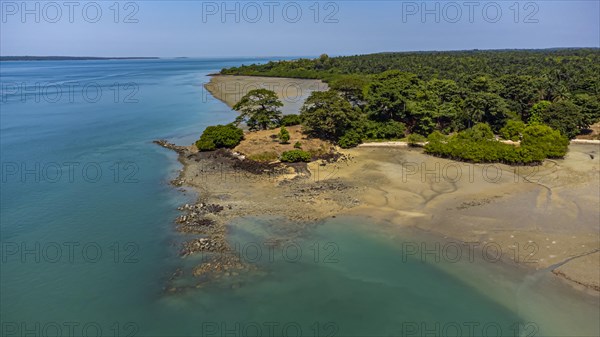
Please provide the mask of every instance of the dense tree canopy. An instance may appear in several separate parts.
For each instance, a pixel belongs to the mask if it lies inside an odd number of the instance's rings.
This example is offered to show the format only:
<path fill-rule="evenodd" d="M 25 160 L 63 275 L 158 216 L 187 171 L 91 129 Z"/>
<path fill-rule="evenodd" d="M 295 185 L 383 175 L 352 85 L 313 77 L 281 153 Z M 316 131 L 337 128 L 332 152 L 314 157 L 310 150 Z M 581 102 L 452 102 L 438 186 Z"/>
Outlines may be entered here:
<path fill-rule="evenodd" d="M 572 139 L 580 133 L 581 128 L 585 127 L 584 122 L 584 116 L 581 112 L 581 108 L 570 101 L 561 101 L 550 104 L 541 114 L 541 121 L 554 129 L 559 130 L 564 135 Z"/>
<path fill-rule="evenodd" d="M 305 102 L 300 115 L 303 121 L 303 125 L 306 132 L 312 136 L 327 140 L 336 141 L 348 131 L 353 128 L 354 124 L 358 122 L 360 118 L 360 112 L 354 107 L 336 91 L 331 90 L 323 92 L 313 92 Z"/>
<path fill-rule="evenodd" d="M 584 128 L 600 120 L 600 49 L 558 49 L 554 50 L 508 50 L 486 51 L 388 53 L 331 58 L 325 55 L 313 60 L 305 59 L 248 65 L 222 70 L 224 74 L 275 76 L 323 79 L 329 83 L 332 90 L 339 91 L 352 106 L 359 108 L 368 119 L 379 122 L 395 121 L 404 123 L 408 131 L 426 135 L 435 130 L 446 133 L 464 130 L 480 122 L 489 124 L 496 133 L 510 120 L 541 122 L 553 127 L 569 137 L 574 137 Z"/>
<path fill-rule="evenodd" d="M 600 49 L 555 49 L 551 50 L 507 50 L 485 51 L 387 53 L 342 57 L 330 57 L 324 54 L 318 58 L 247 65 L 222 70 L 222 74 L 271 76 L 321 79 L 329 83 L 330 90 L 325 92 L 313 92 L 302 107 L 300 116 L 293 116 L 282 122 L 279 110 L 281 104 L 274 93 L 263 89 L 250 92 L 234 108 L 242 112 L 238 121 L 247 120 L 251 129 L 272 127 L 278 124 L 292 125 L 300 123 L 309 135 L 334 142 L 343 147 L 355 146 L 364 140 L 395 139 L 407 137 L 414 144 L 419 144 L 429 134 L 425 152 L 435 155 L 476 162 L 502 162 L 510 164 L 536 164 L 547 158 L 562 158 L 566 153 L 569 140 L 600 120 Z M 497 140 L 497 133 L 503 138 L 521 142 L 519 147 Z"/>
<path fill-rule="evenodd" d="M 410 102 L 416 99 L 417 95 L 417 91 L 421 84 L 416 75 L 397 71 L 388 71 L 376 76 L 366 88 L 367 108 L 374 120 L 385 121 L 393 120 L 398 121 L 412 119 L 412 114 Z"/>
<path fill-rule="evenodd" d="M 363 88 L 370 82 L 365 76 L 359 75 L 344 75 L 334 78 L 329 84 L 330 88 L 337 91 L 341 92 L 345 97 L 348 100 L 352 103 L 357 105 L 364 101 Z"/>
<path fill-rule="evenodd" d="M 371 75 L 393 70 L 417 74 L 423 80 L 428 81 L 435 78 L 453 80 L 461 85 L 475 76 L 486 76 L 492 79 L 499 79 L 499 83 L 511 83 L 503 76 L 514 77 L 527 76 L 531 79 L 520 78 L 513 86 L 522 81 L 533 81 L 539 99 L 553 100 L 561 95 L 562 89 L 571 92 L 596 92 L 598 88 L 598 78 L 600 71 L 600 49 L 548 49 L 546 50 L 502 50 L 480 51 L 424 52 L 385 53 L 328 58 L 324 61 L 317 59 L 306 59 L 271 62 L 261 65 L 255 64 L 225 69 L 221 72 L 226 74 L 329 79 L 338 75 L 351 74 Z"/>

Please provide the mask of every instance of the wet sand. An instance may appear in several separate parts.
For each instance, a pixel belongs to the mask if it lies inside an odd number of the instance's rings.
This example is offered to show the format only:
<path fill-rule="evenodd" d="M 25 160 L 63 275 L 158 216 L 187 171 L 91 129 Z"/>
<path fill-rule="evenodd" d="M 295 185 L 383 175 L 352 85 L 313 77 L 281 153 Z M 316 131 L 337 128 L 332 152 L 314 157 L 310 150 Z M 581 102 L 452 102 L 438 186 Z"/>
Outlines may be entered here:
<path fill-rule="evenodd" d="M 394 226 L 413 227 L 439 236 L 442 243 L 451 240 L 468 243 L 469 247 L 485 251 L 492 262 L 503 261 L 553 273 L 576 288 L 600 291 L 598 253 L 600 248 L 599 221 L 599 146 L 571 145 L 569 155 L 563 160 L 546 161 L 542 167 L 513 167 L 499 164 L 481 165 L 462 163 L 425 155 L 419 148 L 359 148 L 343 151 L 345 156 L 332 163 L 321 161 L 289 167 L 261 168 L 264 173 L 256 175 L 237 163 L 245 162 L 233 156 L 210 153 L 195 153 L 184 147 L 180 154 L 180 160 L 185 166 L 175 184 L 194 187 L 201 197 L 199 203 L 206 205 L 215 204 L 223 206 L 221 211 L 207 216 L 218 225 L 215 240 L 221 243 L 226 235 L 225 224 L 239 217 L 266 216 L 278 217 L 298 232 L 328 217 L 344 215 L 355 215 L 372 219 L 374 224 L 385 222 Z"/>
<path fill-rule="evenodd" d="M 464 242 L 471 242 L 482 248 L 487 248 L 490 256 L 495 258 L 497 250 L 504 261 L 508 260 L 536 269 L 545 269 L 568 280 L 595 290 L 600 291 L 598 253 L 600 246 L 600 199 L 599 182 L 600 163 L 598 159 L 600 147 L 596 145 L 571 145 L 569 155 L 563 160 L 547 161 L 540 167 L 514 167 L 503 165 L 478 165 L 456 162 L 428 156 L 415 149 L 355 149 L 349 152 L 356 157 L 357 168 L 340 171 L 339 176 L 364 186 L 366 190 L 360 197 L 361 205 L 347 212 L 351 214 L 369 214 L 376 220 L 387 220 L 399 226 L 412 226 Z"/>
<path fill-rule="evenodd" d="M 197 153 L 193 147 L 176 147 L 184 168 L 174 184 L 192 186 L 200 195 L 199 205 L 216 204 L 224 206 L 220 212 L 205 215 L 217 225 L 209 231 L 201 230 L 194 232 L 212 235 L 220 248 L 225 245 L 226 223 L 240 217 L 257 216 L 271 216 L 286 219 L 300 234 L 303 228 L 326 218 L 342 215 L 356 215 L 372 219 L 374 224 L 383 223 L 419 229 L 440 237 L 440 242 L 456 240 L 484 252 L 493 260 L 498 260 L 552 273 L 574 287 L 597 294 L 600 287 L 600 146 L 596 144 L 571 144 L 564 160 L 546 160 L 542 166 L 516 167 L 499 164 L 486 165 L 462 163 L 426 155 L 418 148 L 390 146 L 367 146 L 341 151 L 345 156 L 334 162 L 321 161 L 284 167 L 247 165 L 249 161 L 223 154 Z M 229 76 L 214 76 L 211 81 L 212 89 L 206 86 L 215 96 L 231 106 L 235 101 L 222 91 L 213 89 L 233 85 L 232 92 L 249 83 L 277 83 L 281 89 L 287 83 L 301 83 L 306 89 L 320 81 Z M 196 249 L 202 251 L 206 245 Z"/>

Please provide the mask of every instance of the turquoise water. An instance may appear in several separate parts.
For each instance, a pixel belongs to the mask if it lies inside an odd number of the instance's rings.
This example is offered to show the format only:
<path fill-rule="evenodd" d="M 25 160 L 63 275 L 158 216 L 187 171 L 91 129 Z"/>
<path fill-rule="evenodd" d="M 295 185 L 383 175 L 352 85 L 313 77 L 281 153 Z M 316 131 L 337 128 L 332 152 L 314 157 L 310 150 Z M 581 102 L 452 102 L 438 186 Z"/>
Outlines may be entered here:
<path fill-rule="evenodd" d="M 2 98 L 0 129 L 2 171 L 0 227 L 1 242 L 0 309 L 3 336 L 46 335 L 58 335 L 147 336 L 242 336 L 265 335 L 340 336 L 457 335 L 495 335 L 499 327 L 503 335 L 598 336 L 598 299 L 577 292 L 545 275 L 500 264 L 481 261 L 454 263 L 423 262 L 403 254 L 403 243 L 436 241 L 423 233 L 397 229 L 391 224 L 376 224 L 361 218 L 336 218 L 291 236 L 278 219 L 241 219 L 231 224 L 231 243 L 250 249 L 260 246 L 264 257 L 255 261 L 259 270 L 196 289 L 168 295 L 162 290 L 173 271 L 187 262 L 177 257 L 179 237 L 173 230 L 173 220 L 178 214 L 176 207 L 195 198 L 192 193 L 176 190 L 168 184 L 180 168 L 174 154 L 151 143 L 160 137 L 179 144 L 191 144 L 207 125 L 230 122 L 235 116 L 223 103 L 207 96 L 202 87 L 208 76 L 223 67 L 265 60 L 226 59 L 216 60 L 177 59 L 173 60 L 42 62 L 13 62 L 1 64 Z M 284 237 L 290 243 L 285 255 L 277 247 L 271 260 L 263 243 L 274 237 Z M 294 255 L 294 247 L 302 250 L 302 257 Z M 89 89 L 87 94 L 80 93 L 83 86 Z M 95 98 L 99 87 L 103 95 Z"/>

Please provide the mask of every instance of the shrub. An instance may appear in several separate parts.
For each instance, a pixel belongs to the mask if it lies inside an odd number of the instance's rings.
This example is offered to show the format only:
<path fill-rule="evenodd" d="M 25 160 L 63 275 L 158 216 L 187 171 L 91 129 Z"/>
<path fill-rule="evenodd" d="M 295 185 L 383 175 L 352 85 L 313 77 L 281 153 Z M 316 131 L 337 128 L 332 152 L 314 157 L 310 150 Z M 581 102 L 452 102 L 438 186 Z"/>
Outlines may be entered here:
<path fill-rule="evenodd" d="M 561 158 L 565 156 L 568 150 L 569 141 L 567 137 L 562 135 L 558 130 L 555 130 L 546 125 L 540 124 L 534 124 L 525 128 L 523 132 L 523 139 L 521 143 L 521 147 L 525 147 L 531 149 L 538 149 L 548 158 Z"/>
<path fill-rule="evenodd" d="M 281 125 L 284 126 L 293 126 L 301 124 L 301 119 L 299 115 L 295 114 L 291 114 L 287 115 L 284 115 L 281 120 Z"/>
<path fill-rule="evenodd" d="M 562 147 L 549 147 L 550 145 L 562 141 L 557 136 L 563 138 L 568 145 L 568 140 L 559 133 L 544 125 L 538 125 L 534 128 L 528 126 L 523 132 L 523 140 L 520 147 L 502 143 L 493 138 L 493 134 L 488 133 L 489 128 L 481 124 L 475 127 L 461 132 L 455 136 L 446 137 L 439 133 L 433 133 L 428 137 L 429 142 L 425 147 L 425 152 L 431 154 L 443 157 L 477 163 L 500 162 L 508 164 L 529 164 L 542 162 L 545 158 L 560 155 Z"/>
<path fill-rule="evenodd" d="M 209 139 L 210 140 L 198 140 L 196 143 L 196 147 L 201 151 L 211 151 L 216 150 L 217 147 L 216 146 L 213 141 Z"/>
<path fill-rule="evenodd" d="M 338 142 L 338 145 L 343 148 L 348 148 L 355 147 L 361 143 L 362 143 L 362 139 L 361 135 L 357 132 L 353 130 L 349 130 L 351 131 L 347 131 L 342 137 L 341 136 Z"/>
<path fill-rule="evenodd" d="M 278 159 L 279 155 L 277 152 L 264 152 L 260 153 L 251 155 L 248 156 L 248 159 L 260 162 L 270 162 L 275 160 Z"/>
<path fill-rule="evenodd" d="M 231 124 L 224 125 L 210 126 L 206 128 L 200 138 L 196 143 L 197 148 L 201 151 L 211 151 L 220 148 L 233 148 L 239 144 L 243 138 L 244 135 L 242 130 Z"/>
<path fill-rule="evenodd" d="M 299 149 L 303 148 L 302 147 L 301 141 L 300 143 L 299 141 L 294 144 L 294 148 Z"/>
<path fill-rule="evenodd" d="M 546 157 L 541 149 L 539 149 L 532 147 L 521 147 L 514 148 L 513 154 L 515 158 L 510 157 L 510 152 L 507 156 L 507 160 L 509 164 L 514 164 L 541 163 Z"/>
<path fill-rule="evenodd" d="M 438 131 L 435 131 L 427 137 L 428 143 L 425 148 L 427 153 L 443 156 L 443 152 L 445 148 L 445 143 L 448 137 Z"/>
<path fill-rule="evenodd" d="M 427 141 L 427 138 L 419 134 L 414 133 L 412 134 L 411 134 L 407 137 L 409 146 L 419 146 L 423 143 Z"/>
<path fill-rule="evenodd" d="M 518 141 L 521 139 L 523 131 L 526 126 L 522 121 L 509 120 L 504 127 L 500 129 L 499 133 L 502 138 L 507 140 Z"/>
<path fill-rule="evenodd" d="M 286 126 L 282 126 L 278 135 L 278 139 L 279 138 L 281 144 L 287 144 L 290 138 L 290 136 L 289 131 L 284 127 Z"/>
<path fill-rule="evenodd" d="M 288 162 L 292 163 L 299 162 L 310 162 L 311 158 L 311 154 L 307 152 L 302 150 L 290 150 L 292 151 L 287 151 L 282 153 L 280 161 L 284 162 Z"/>
<path fill-rule="evenodd" d="M 427 140 L 430 142 L 441 142 L 446 140 L 447 136 L 438 131 L 433 131 L 427 138 Z"/>

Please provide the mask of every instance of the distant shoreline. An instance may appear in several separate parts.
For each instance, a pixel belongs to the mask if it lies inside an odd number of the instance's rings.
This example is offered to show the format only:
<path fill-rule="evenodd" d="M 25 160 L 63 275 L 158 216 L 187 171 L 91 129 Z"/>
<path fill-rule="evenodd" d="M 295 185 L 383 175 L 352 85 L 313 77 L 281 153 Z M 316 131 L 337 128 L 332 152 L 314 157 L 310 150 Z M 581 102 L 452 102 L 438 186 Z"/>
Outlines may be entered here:
<path fill-rule="evenodd" d="M 0 61 L 55 61 L 94 60 L 138 60 L 155 59 L 159 59 L 159 57 L 85 57 L 63 56 L 0 56 Z"/>

